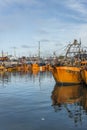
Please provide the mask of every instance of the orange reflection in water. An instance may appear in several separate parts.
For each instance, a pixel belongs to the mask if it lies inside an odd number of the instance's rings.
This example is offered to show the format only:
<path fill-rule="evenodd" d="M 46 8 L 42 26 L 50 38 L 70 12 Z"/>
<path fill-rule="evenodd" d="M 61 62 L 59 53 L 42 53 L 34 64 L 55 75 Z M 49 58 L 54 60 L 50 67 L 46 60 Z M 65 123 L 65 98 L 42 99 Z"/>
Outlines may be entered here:
<path fill-rule="evenodd" d="M 61 86 L 55 85 L 53 92 L 52 90 L 52 94 L 51 98 L 52 96 L 53 105 L 61 104 L 65 103 L 69 103 L 69 104 L 77 102 L 81 100 L 82 99 L 81 92 L 80 94 L 81 89 L 82 89 L 80 85 L 70 86 Z"/>

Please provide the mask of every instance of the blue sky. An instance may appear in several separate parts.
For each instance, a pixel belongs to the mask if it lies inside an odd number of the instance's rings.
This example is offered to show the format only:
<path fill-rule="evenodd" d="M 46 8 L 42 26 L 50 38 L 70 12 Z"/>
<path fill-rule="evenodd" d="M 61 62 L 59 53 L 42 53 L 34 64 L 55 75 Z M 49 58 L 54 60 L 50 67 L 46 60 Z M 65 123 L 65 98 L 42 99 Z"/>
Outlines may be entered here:
<path fill-rule="evenodd" d="M 46 55 L 52 55 L 54 51 L 58 54 L 62 54 L 64 48 L 69 42 L 73 42 L 74 38 L 75 39 L 79 40 L 81 37 L 82 43 L 85 46 L 87 43 L 87 0 L 59 0 L 0 0 L 0 51 L 1 53 L 2 49 L 5 53 L 7 52 L 10 54 L 14 54 L 14 49 L 15 47 L 16 55 L 20 56 L 23 55 L 37 55 L 38 53 L 38 41 L 40 41 L 41 47 L 41 55 L 45 56 Z"/>

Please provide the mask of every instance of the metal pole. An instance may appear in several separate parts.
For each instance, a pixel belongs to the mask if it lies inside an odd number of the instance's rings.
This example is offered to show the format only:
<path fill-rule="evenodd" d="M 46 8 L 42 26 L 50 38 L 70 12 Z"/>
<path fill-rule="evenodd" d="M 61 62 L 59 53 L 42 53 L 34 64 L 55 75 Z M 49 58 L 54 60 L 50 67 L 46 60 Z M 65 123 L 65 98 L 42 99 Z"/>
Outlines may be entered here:
<path fill-rule="evenodd" d="M 38 56 L 40 60 L 40 40 L 39 42 L 38 52 Z"/>

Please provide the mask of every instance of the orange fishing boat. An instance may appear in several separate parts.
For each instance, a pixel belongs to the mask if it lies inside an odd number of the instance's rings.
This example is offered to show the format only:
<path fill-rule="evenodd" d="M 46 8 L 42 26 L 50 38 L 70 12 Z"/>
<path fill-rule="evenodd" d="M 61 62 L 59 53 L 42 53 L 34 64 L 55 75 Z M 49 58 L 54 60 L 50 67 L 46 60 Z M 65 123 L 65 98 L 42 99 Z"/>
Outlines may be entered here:
<path fill-rule="evenodd" d="M 39 65 L 36 63 L 34 63 L 31 65 L 32 71 L 38 71 L 39 69 Z"/>
<path fill-rule="evenodd" d="M 82 87 L 80 85 L 76 85 L 72 86 L 74 85 L 70 86 L 59 86 L 56 84 L 53 91 L 52 92 L 52 96 L 51 96 L 53 104 L 54 105 L 61 105 L 66 103 L 67 105 L 67 103 L 70 104 L 75 103 L 81 101 L 82 97 L 81 91 Z"/>
<path fill-rule="evenodd" d="M 22 64 L 18 64 L 16 67 L 16 69 L 18 72 L 22 71 Z"/>
<path fill-rule="evenodd" d="M 16 65 L 8 65 L 10 66 L 6 66 L 7 71 L 10 72 L 16 71 Z"/>
<path fill-rule="evenodd" d="M 83 61 L 81 63 L 81 74 L 83 82 L 87 85 L 87 60 Z"/>
<path fill-rule="evenodd" d="M 5 66 L 1 65 L 0 66 L 0 71 L 6 71 L 6 70 Z"/>
<path fill-rule="evenodd" d="M 52 64 L 46 64 L 46 70 L 51 71 L 53 69 L 51 65 Z"/>
<path fill-rule="evenodd" d="M 82 80 L 81 78 L 80 69 L 80 68 L 75 67 L 61 66 L 54 66 L 52 72 L 53 76 L 55 80 L 58 84 L 65 84 L 63 85 L 72 84 L 80 84 Z"/>
<path fill-rule="evenodd" d="M 39 71 L 46 71 L 46 64 L 44 63 L 40 63 L 38 64 L 39 66 Z"/>
<path fill-rule="evenodd" d="M 69 44 L 69 47 L 68 48 L 65 56 L 60 63 L 57 64 L 59 65 L 54 65 L 52 71 L 53 76 L 56 82 L 57 83 L 62 84 L 66 84 L 64 85 L 69 84 L 80 84 L 82 80 L 81 78 L 80 69 L 80 65 L 77 64 L 75 60 L 74 55 L 70 55 L 73 54 L 71 53 L 78 54 L 80 49 L 80 45 L 77 41 L 76 39 L 74 42 L 75 43 Z M 73 47 L 73 50 L 70 52 L 71 47 Z M 76 47 L 77 48 L 79 48 L 78 52 L 77 50 Z M 70 56 L 68 54 L 69 52 Z"/>

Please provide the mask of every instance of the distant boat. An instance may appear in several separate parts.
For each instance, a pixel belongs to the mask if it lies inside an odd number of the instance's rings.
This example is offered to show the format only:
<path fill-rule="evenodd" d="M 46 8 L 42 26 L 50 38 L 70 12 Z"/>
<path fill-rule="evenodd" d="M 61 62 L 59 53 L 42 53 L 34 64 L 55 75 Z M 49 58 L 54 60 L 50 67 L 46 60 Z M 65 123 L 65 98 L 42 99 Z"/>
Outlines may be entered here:
<path fill-rule="evenodd" d="M 0 65 L 0 71 L 5 71 L 6 70 L 4 66 L 5 65 Z"/>
<path fill-rule="evenodd" d="M 38 63 L 34 62 L 36 63 L 32 63 L 31 67 L 32 71 L 39 71 L 39 67 Z"/>
<path fill-rule="evenodd" d="M 39 71 L 44 72 L 42 71 L 46 71 L 46 64 L 44 63 L 40 63 L 38 64 L 39 66 Z"/>

